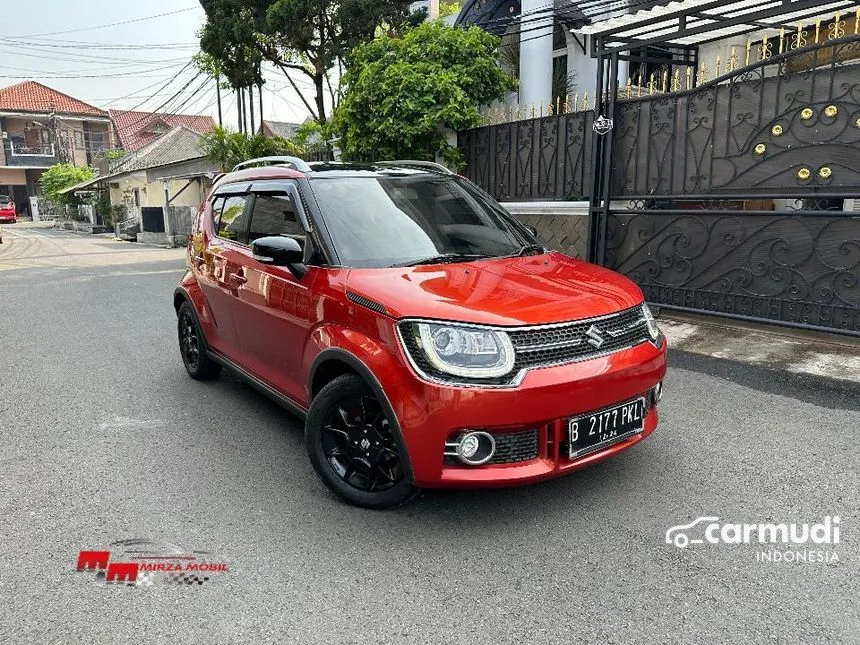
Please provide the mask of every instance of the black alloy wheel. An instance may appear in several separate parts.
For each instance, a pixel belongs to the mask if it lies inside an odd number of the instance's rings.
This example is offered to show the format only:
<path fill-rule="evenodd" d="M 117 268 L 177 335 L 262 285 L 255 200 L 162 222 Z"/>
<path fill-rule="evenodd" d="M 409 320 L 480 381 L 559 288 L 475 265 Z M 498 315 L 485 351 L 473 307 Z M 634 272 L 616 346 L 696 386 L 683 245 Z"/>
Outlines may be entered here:
<path fill-rule="evenodd" d="M 199 380 L 208 380 L 216 377 L 220 371 L 221 367 L 209 358 L 205 342 L 194 312 L 190 304 L 186 302 L 181 305 L 178 314 L 178 335 L 181 355 L 188 374 L 193 378 Z"/>
<path fill-rule="evenodd" d="M 312 402 L 306 426 L 306 443 L 310 458 L 317 472 L 331 490 L 350 503 L 371 508 L 384 508 L 402 504 L 413 496 L 416 491 L 407 478 L 391 422 L 379 401 L 364 381 L 356 374 L 346 374 L 335 379 L 324 387 Z"/>

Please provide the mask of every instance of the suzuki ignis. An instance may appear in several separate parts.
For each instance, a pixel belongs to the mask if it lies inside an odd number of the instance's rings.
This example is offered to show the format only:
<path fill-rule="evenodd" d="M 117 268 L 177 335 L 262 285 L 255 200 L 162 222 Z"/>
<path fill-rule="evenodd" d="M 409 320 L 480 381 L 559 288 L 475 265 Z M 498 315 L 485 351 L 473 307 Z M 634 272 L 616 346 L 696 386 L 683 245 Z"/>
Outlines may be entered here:
<path fill-rule="evenodd" d="M 637 285 L 613 272 L 544 248 L 534 233 L 468 180 L 426 162 L 388 162 L 371 165 L 329 163 L 309 164 L 293 157 L 253 159 L 218 179 L 197 216 L 188 245 L 187 270 L 174 296 L 182 361 L 193 379 L 211 379 L 226 366 L 303 418 L 306 445 L 311 465 L 332 492 L 353 504 L 380 509 L 405 503 L 421 488 L 503 486 L 534 482 L 570 473 L 632 447 L 654 431 L 666 363 L 666 343 Z"/>

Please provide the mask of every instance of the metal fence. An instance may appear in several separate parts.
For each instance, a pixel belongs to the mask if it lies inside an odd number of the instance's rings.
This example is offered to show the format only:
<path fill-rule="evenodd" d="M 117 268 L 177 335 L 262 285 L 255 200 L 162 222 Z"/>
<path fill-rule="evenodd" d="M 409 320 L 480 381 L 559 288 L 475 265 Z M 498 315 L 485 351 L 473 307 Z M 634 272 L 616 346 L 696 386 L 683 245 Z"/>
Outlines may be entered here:
<path fill-rule="evenodd" d="M 641 285 L 649 301 L 670 307 L 860 335 L 860 214 L 853 209 L 860 192 L 860 34 L 780 51 L 740 68 L 733 60 L 728 72 L 684 90 L 666 78 L 664 89 L 639 97 L 621 97 L 615 103 L 605 184 L 610 188 L 597 199 L 606 207 L 606 215 L 592 214 L 593 260 L 624 273 Z M 596 179 L 588 166 L 597 137 L 592 131 L 592 113 L 578 112 L 482 127 L 460 133 L 459 142 L 467 162 L 466 174 L 499 201 L 568 200 L 591 196 Z"/>

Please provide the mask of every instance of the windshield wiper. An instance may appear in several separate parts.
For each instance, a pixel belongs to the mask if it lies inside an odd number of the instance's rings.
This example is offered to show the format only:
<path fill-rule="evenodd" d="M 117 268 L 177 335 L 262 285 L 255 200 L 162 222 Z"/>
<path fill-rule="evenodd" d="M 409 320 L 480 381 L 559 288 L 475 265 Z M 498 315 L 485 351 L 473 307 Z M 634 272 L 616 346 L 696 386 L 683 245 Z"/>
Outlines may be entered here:
<path fill-rule="evenodd" d="M 546 250 L 542 245 L 538 244 L 528 244 L 523 246 L 514 254 L 510 257 L 520 257 L 532 253 L 537 252 L 543 254 Z"/>
<path fill-rule="evenodd" d="M 448 253 L 430 257 L 391 265 L 391 268 L 400 267 L 404 267 L 435 264 L 453 263 L 465 261 L 471 261 L 489 258 L 494 256 L 483 254 Z"/>

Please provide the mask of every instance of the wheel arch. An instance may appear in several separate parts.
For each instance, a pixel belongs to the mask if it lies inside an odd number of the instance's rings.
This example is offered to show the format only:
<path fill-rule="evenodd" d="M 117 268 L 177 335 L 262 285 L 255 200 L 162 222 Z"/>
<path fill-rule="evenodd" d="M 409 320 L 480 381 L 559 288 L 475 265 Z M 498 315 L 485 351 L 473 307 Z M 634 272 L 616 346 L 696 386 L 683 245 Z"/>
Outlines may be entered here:
<path fill-rule="evenodd" d="M 174 309 L 178 316 L 178 314 L 181 306 L 184 302 L 188 302 L 193 308 L 194 304 L 188 294 L 183 288 L 179 287 L 180 288 L 175 289 L 173 297 L 173 303 Z"/>
<path fill-rule="evenodd" d="M 390 401 L 376 376 L 368 366 L 359 358 L 347 350 L 335 347 L 331 347 L 322 351 L 315 359 L 310 369 L 308 381 L 308 390 L 311 402 L 322 387 L 336 377 L 346 373 L 354 373 L 364 380 L 371 389 L 390 420 L 395 431 L 395 438 L 401 455 L 406 476 L 410 482 L 415 482 L 410 457 L 397 416 Z"/>

